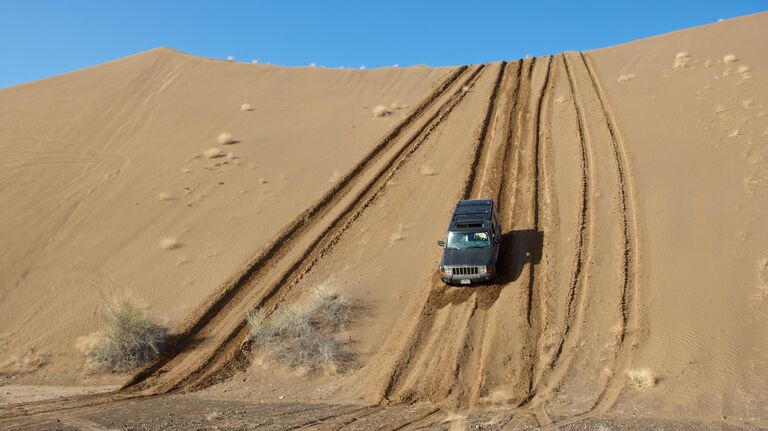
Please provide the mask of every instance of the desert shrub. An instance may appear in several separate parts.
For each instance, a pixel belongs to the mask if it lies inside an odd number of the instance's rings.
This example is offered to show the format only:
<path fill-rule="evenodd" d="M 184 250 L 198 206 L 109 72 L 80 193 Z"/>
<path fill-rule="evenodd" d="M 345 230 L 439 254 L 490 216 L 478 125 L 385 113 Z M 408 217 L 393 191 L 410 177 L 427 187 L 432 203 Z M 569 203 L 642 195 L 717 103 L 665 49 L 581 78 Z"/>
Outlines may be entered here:
<path fill-rule="evenodd" d="M 348 364 L 350 357 L 346 343 L 340 339 L 338 334 L 349 325 L 353 306 L 346 297 L 333 293 L 318 293 L 309 304 L 301 305 L 292 305 L 280 309 L 268 316 L 258 308 L 248 313 L 247 320 L 251 330 L 250 338 L 255 350 L 271 363 L 283 365 L 303 372 L 316 373 L 341 371 Z"/>
<path fill-rule="evenodd" d="M 658 383 L 658 378 L 650 369 L 646 368 L 641 368 L 639 369 L 632 369 L 627 371 L 627 375 L 631 384 L 635 387 L 639 389 L 646 389 L 654 386 Z"/>
<path fill-rule="evenodd" d="M 105 369 L 118 372 L 130 370 L 140 366 L 158 357 L 168 343 L 169 339 L 168 328 L 153 322 L 147 314 L 146 310 L 129 297 L 116 299 L 105 312 L 105 325 L 102 332 L 103 340 L 102 344 L 90 353 L 93 362 Z"/>

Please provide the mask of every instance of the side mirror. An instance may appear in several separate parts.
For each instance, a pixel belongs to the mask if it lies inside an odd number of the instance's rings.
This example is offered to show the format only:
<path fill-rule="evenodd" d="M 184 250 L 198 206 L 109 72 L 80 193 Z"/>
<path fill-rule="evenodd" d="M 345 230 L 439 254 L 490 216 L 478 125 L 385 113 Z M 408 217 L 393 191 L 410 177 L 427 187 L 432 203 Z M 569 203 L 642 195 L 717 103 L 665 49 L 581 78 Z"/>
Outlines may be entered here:
<path fill-rule="evenodd" d="M 442 247 L 446 246 L 445 245 L 444 241 L 440 240 L 438 240 L 437 243 L 438 246 Z"/>

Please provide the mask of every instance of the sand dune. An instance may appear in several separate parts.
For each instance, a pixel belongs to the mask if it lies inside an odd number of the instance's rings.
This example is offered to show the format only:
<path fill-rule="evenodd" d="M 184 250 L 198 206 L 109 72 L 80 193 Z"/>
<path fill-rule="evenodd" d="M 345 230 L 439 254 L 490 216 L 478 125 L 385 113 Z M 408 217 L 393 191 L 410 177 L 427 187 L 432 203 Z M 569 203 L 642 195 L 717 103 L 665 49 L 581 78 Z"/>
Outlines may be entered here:
<path fill-rule="evenodd" d="M 34 374 L 44 380 L 69 383 L 82 379 L 83 358 L 74 347 L 78 337 L 98 330 L 100 306 L 122 291 L 131 291 L 150 305 L 152 312 L 176 326 L 286 224 L 325 192 L 332 173 L 348 171 L 407 110 L 386 119 L 372 118 L 368 107 L 397 100 L 417 104 L 448 69 L 421 68 L 355 71 L 301 70 L 200 59 L 167 49 L 160 49 L 59 77 L 5 89 L 0 94 L 0 150 L 7 155 L 0 164 L 0 235 L 3 239 L 0 267 L 2 286 L 0 342 L 2 373 L 25 371 L 32 356 L 47 364 Z M 177 247 L 159 246 L 167 237 L 176 239 Z M 250 100 L 251 111 L 241 112 L 242 100 Z"/>
<path fill-rule="evenodd" d="M 121 392 L 1 409 L 0 418 L 159 394 L 198 391 L 205 397 L 300 403 L 368 404 L 316 418 L 282 416 L 331 429 L 356 422 L 362 428 L 384 423 L 413 428 L 484 422 L 498 427 L 565 426 L 609 417 L 692 421 L 725 426 L 768 427 L 768 327 L 765 322 L 768 293 L 767 207 L 768 95 L 764 43 L 768 14 L 763 13 L 593 51 L 444 69 L 420 67 L 361 71 L 274 67 L 207 60 L 161 49 L 56 78 L 0 91 L 0 147 L 8 156 L 2 163 L 1 273 L 0 371 L 23 383 L 129 382 Z M 267 313 L 302 300 L 319 286 L 330 286 L 367 310 L 344 335 L 355 355 L 354 366 L 339 375 L 319 376 L 250 364 L 245 314 L 255 306 Z M 76 340 L 98 331 L 100 304 L 128 289 L 145 299 L 178 332 L 179 348 L 132 376 L 84 375 L 84 359 Z M 445 288 L 436 275 L 440 238 L 457 199 L 488 196 L 498 203 L 504 232 L 499 278 L 492 286 Z"/>

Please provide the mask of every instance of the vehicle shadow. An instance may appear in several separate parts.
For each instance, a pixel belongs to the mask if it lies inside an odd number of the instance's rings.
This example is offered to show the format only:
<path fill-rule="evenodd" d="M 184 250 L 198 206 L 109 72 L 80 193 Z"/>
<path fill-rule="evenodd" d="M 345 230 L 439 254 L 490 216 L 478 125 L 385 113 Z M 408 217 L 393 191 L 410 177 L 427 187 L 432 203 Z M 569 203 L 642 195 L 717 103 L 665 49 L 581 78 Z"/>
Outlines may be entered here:
<path fill-rule="evenodd" d="M 534 229 L 528 229 L 524 230 L 516 230 L 505 233 L 502 236 L 497 267 L 498 272 L 496 283 L 502 284 L 516 281 L 520 276 L 526 264 L 536 265 L 540 262 L 542 254 L 544 235 L 542 231 L 538 231 Z"/>

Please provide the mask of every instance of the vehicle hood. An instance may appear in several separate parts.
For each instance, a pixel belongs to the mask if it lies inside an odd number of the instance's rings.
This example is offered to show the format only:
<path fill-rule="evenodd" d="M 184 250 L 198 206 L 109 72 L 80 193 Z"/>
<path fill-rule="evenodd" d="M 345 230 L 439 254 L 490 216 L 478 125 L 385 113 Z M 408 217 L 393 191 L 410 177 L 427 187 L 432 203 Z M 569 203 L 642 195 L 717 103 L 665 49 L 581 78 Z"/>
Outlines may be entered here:
<path fill-rule="evenodd" d="M 495 246 L 490 246 L 488 247 L 480 248 L 458 249 L 445 249 L 443 254 L 442 265 L 449 266 L 482 266 L 494 264 L 495 252 Z"/>

